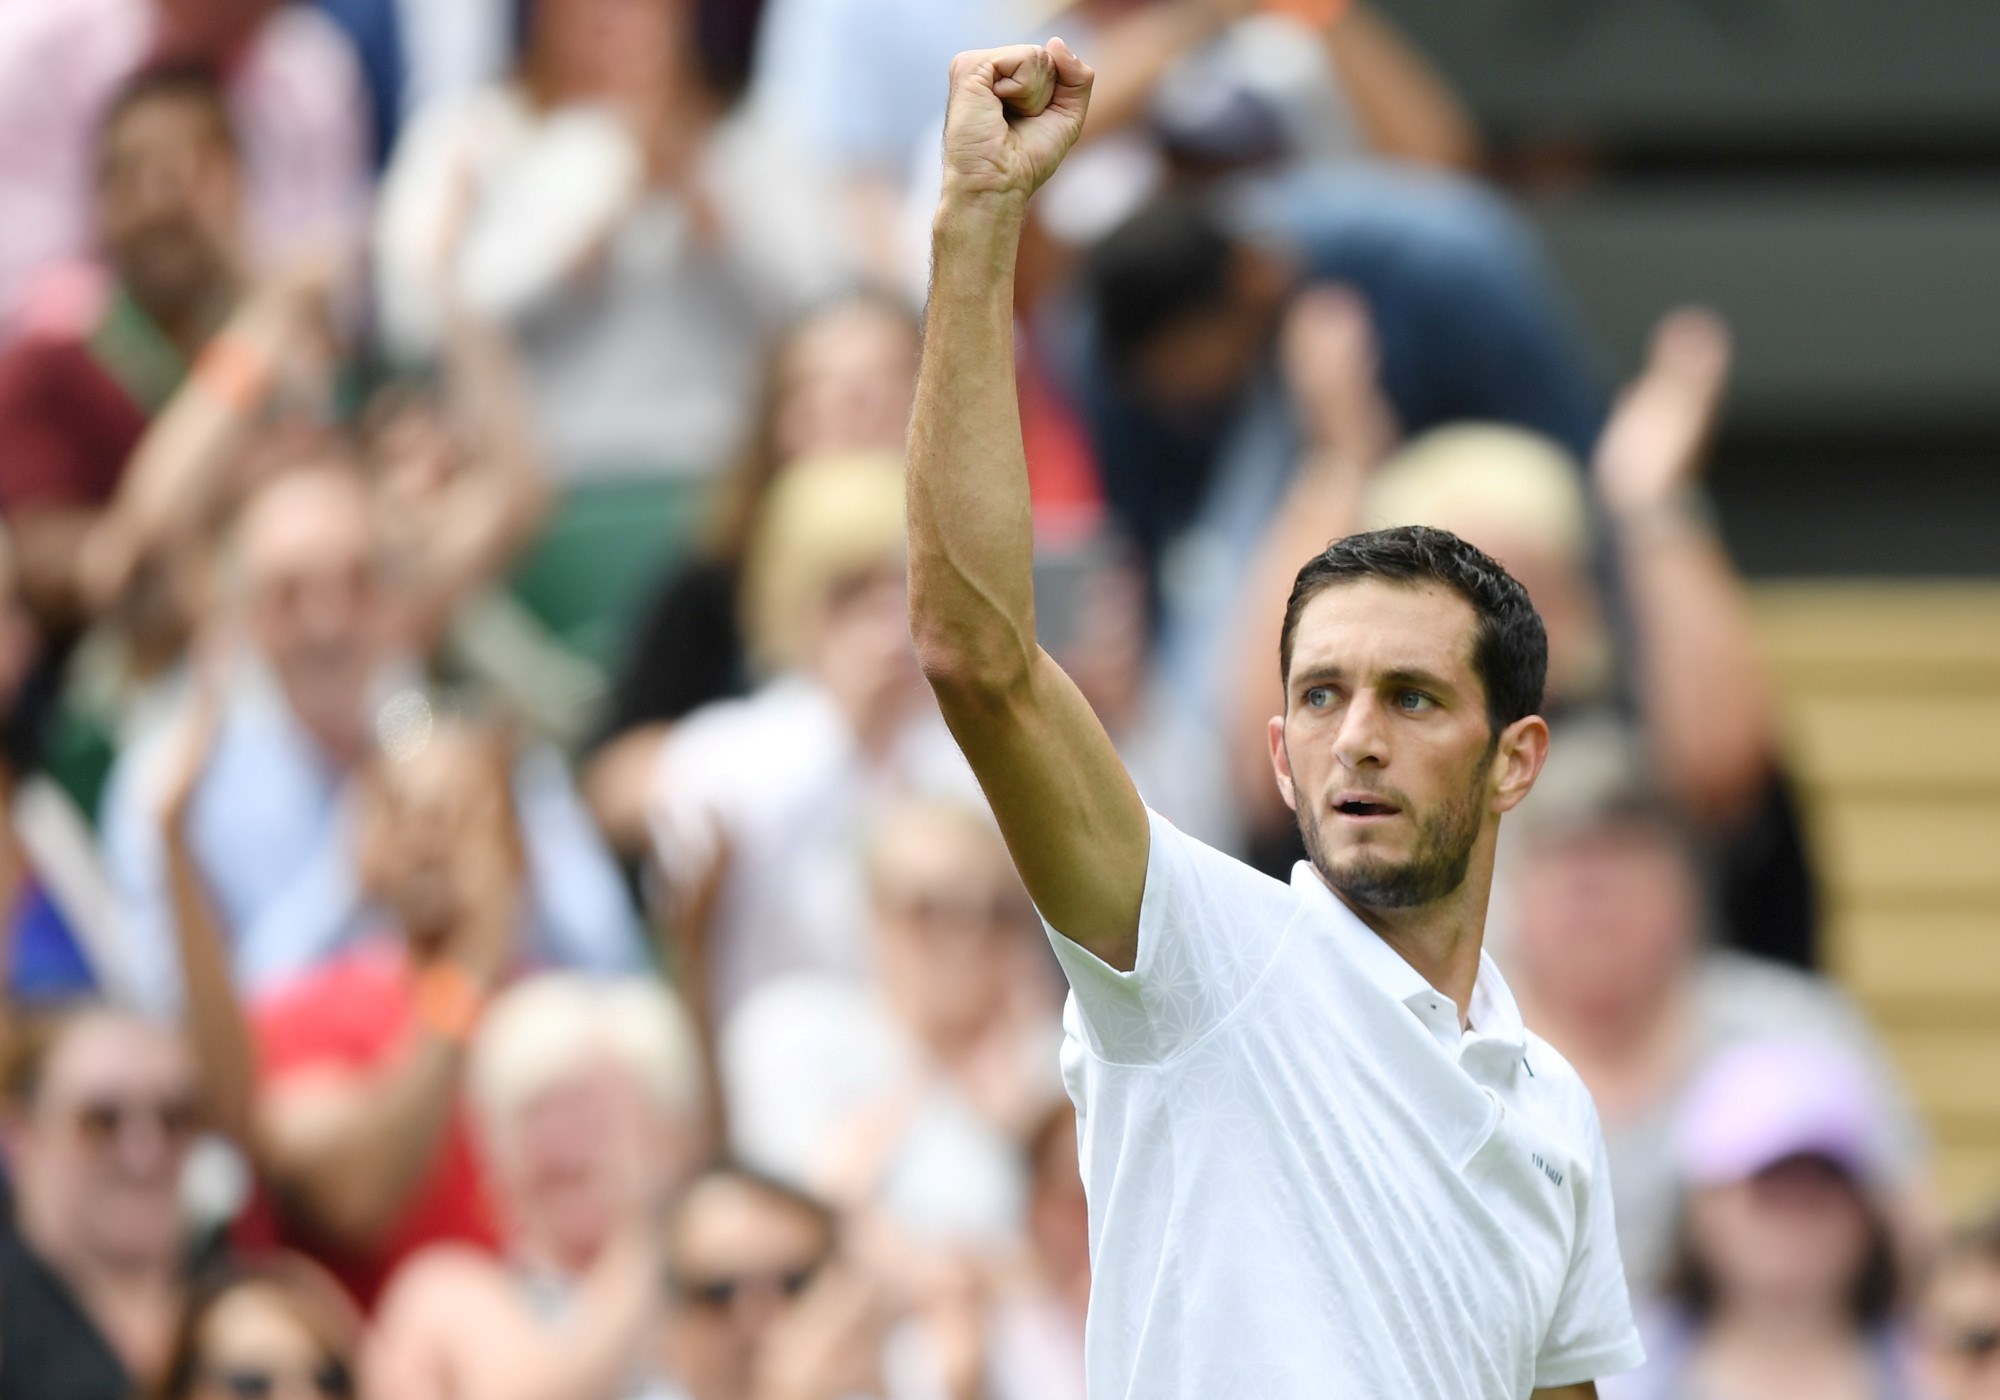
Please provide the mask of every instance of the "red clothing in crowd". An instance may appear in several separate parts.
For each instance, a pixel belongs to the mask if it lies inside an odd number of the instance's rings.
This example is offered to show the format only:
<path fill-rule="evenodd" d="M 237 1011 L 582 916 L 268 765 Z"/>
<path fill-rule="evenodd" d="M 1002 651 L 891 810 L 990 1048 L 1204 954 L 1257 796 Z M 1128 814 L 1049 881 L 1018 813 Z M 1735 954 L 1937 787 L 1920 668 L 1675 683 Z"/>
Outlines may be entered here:
<path fill-rule="evenodd" d="M 37 511 L 107 505 L 151 417 L 178 386 L 185 368 L 180 355 L 135 304 L 98 272 L 76 268 L 44 280 L 42 303 L 0 357 L 0 513 L 10 517 Z"/>
<path fill-rule="evenodd" d="M 410 961 L 400 941 L 385 938 L 367 942 L 259 1002 L 252 1012 L 262 1075 L 267 1087 L 291 1076 L 308 1076 L 332 1070 L 373 1071 L 414 1050 L 417 1031 Z M 434 1243 L 460 1241 L 497 1249 L 498 1239 L 464 1107 L 455 1104 L 433 1165 L 379 1251 L 363 1256 L 327 1246 L 280 1216 L 276 1229 L 281 1243 L 317 1258 L 330 1269 L 364 1306 L 372 1306 L 394 1268 L 417 1250 Z"/>

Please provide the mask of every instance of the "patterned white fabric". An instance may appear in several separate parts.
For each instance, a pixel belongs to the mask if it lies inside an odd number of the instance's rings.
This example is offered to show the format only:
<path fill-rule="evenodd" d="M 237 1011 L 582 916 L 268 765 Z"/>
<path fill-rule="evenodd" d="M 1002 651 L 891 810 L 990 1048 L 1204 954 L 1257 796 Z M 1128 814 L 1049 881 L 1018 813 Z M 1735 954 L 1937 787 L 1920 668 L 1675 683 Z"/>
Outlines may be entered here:
<path fill-rule="evenodd" d="M 1643 1359 L 1619 1260 L 1601 1133 L 1590 1097 L 1570 1065 L 1522 1026 L 1512 997 L 1490 959 L 1483 959 L 1464 1034 L 1454 1005 L 1344 907 L 1303 862 L 1287 887 L 1193 840 L 1154 815 L 1135 970 L 1120 973 L 1050 929 L 1073 988 L 1065 1019 L 1064 1076 L 1077 1105 L 1095 1281 L 1087 1347 L 1092 1400 L 1391 1400 L 1497 1400 L 1633 1368 Z"/>

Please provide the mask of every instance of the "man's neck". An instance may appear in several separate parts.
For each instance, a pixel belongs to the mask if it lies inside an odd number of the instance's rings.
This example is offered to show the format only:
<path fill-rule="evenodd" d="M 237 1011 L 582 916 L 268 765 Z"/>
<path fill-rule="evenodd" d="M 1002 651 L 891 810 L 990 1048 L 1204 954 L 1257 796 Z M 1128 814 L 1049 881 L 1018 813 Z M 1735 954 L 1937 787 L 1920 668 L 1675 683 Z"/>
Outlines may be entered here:
<path fill-rule="evenodd" d="M 1452 893 L 1437 901 L 1409 907 L 1379 908 L 1360 904 L 1343 893 L 1316 870 L 1316 874 L 1351 911 L 1434 988 L 1452 999 L 1458 1010 L 1461 1029 L 1468 1024 L 1471 1001 L 1480 966 L 1485 919 L 1491 883 L 1490 863 L 1480 863 Z"/>

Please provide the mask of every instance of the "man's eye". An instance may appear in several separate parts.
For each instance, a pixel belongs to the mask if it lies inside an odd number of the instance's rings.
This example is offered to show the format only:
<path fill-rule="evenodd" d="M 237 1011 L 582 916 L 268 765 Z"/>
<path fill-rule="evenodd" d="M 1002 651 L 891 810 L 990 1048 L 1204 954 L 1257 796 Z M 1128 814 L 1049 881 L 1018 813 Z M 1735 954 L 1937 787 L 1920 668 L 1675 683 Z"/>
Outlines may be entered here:
<path fill-rule="evenodd" d="M 1435 701 L 1430 697 L 1420 692 L 1412 691 L 1403 691 L 1398 697 L 1398 705 L 1404 712 L 1421 712 L 1434 707 Z"/>
<path fill-rule="evenodd" d="M 1324 708 L 1331 703 L 1332 693 L 1329 687 L 1319 686 L 1310 688 L 1304 693 L 1304 701 L 1307 706 L 1315 709 Z"/>

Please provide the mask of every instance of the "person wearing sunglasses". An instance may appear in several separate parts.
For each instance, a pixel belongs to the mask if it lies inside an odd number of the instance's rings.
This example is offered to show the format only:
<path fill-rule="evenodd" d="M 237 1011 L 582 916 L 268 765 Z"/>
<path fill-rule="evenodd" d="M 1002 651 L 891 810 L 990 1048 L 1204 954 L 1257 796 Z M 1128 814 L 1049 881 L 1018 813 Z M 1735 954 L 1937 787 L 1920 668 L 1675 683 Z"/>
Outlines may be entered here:
<path fill-rule="evenodd" d="M 1917 1350 L 1922 1377 L 1933 1400 L 2000 1400 L 2000 1211 L 1954 1235 L 1935 1262 L 1918 1304 Z"/>
<path fill-rule="evenodd" d="M 351 1400 L 359 1393 L 354 1379 L 354 1358 L 362 1327 L 358 1310 L 330 1276 L 301 1257 L 282 1254 L 229 1268 L 199 1285 L 183 1313 L 163 1379 L 147 1400 Z"/>
<path fill-rule="evenodd" d="M 829 1209 L 810 1196 L 741 1168 L 722 1166 L 705 1171 L 683 1194 L 665 1225 L 667 1306 L 662 1348 L 665 1368 L 681 1387 L 673 1400 L 858 1400 L 885 1394 L 880 1366 L 890 1321 L 881 1291 L 849 1262 L 836 1259 L 836 1223 Z"/>
<path fill-rule="evenodd" d="M 162 1373 L 183 1299 L 185 1235 L 180 1193 L 183 1166 L 201 1117 L 194 1063 L 179 1034 L 129 1013 L 95 1005 L 63 1013 L 28 1037 L 8 1076 L 3 1132 L 14 1200 L 11 1219 L 0 1219 L 0 1400 L 121 1400 Z"/>

